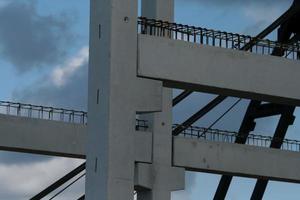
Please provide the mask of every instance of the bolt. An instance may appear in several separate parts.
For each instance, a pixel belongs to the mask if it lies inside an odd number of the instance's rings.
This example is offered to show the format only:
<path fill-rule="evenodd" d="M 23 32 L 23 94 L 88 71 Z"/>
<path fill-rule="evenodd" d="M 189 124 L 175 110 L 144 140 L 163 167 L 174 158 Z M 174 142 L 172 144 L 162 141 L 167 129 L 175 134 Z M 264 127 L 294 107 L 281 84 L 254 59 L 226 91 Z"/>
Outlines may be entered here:
<path fill-rule="evenodd" d="M 127 17 L 124 17 L 124 22 L 128 23 L 129 21 L 129 17 L 125 16 Z"/>

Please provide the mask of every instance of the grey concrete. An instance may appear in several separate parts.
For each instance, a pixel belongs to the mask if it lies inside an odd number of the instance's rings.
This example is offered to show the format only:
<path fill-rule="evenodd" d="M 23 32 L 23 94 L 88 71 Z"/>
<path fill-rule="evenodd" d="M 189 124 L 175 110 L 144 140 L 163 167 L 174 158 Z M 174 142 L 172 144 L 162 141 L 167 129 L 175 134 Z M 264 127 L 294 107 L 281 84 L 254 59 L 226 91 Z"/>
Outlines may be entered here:
<path fill-rule="evenodd" d="M 130 89 L 134 91 L 130 91 L 135 98 L 134 102 L 131 102 L 136 106 L 135 109 L 137 113 L 157 112 L 162 110 L 162 82 L 153 80 L 140 78 L 137 77 L 134 79 L 135 83 L 135 87 Z"/>
<path fill-rule="evenodd" d="M 149 191 L 142 190 L 140 194 L 138 195 L 138 199 L 144 200 L 151 199 L 162 199 L 162 197 L 168 198 L 170 194 L 170 191 L 175 191 L 184 189 L 184 178 L 185 180 L 183 168 L 169 167 L 165 167 L 162 165 L 151 165 L 143 163 L 137 163 L 135 168 L 136 172 L 135 181 L 135 186 L 138 188 L 143 188 Z M 159 184 L 163 182 L 166 184 Z M 152 194 L 150 195 L 146 193 Z M 159 187 L 156 186 L 159 185 Z"/>
<path fill-rule="evenodd" d="M 139 35 L 138 76 L 145 77 L 164 81 L 164 86 L 186 89 L 190 89 L 229 96 L 234 96 L 286 104 L 300 105 L 300 93 L 297 92 L 300 81 L 298 74 L 300 74 L 300 62 L 293 60 L 271 56 L 252 54 L 253 53 L 196 44 L 188 42 L 144 35 Z"/>
<path fill-rule="evenodd" d="M 141 1 L 142 5 L 142 16 L 146 17 L 150 19 L 157 19 L 172 22 L 170 21 L 174 21 L 174 0 L 143 0 Z"/>
<path fill-rule="evenodd" d="M 185 186 L 185 172 L 184 168 L 176 167 L 172 167 L 172 91 L 169 89 L 163 89 L 163 108 L 162 112 L 155 113 L 150 115 L 144 116 L 150 123 L 151 128 L 153 133 L 153 150 L 152 154 L 153 158 L 153 161 L 151 165 L 139 164 L 136 165 L 136 171 L 140 173 L 135 173 L 136 177 L 136 184 L 141 187 L 145 187 L 146 190 L 138 190 L 138 200 L 166 200 L 171 199 L 171 191 L 183 190 Z"/>
<path fill-rule="evenodd" d="M 19 152 L 41 154 L 41 155 L 58 156 L 74 158 L 86 158 L 86 153 L 87 127 L 86 125 L 66 123 L 57 121 L 45 120 L 11 116 L 7 115 L 0 115 L 0 150 Z M 134 131 L 134 140 L 135 154 L 134 158 L 136 162 L 151 163 L 152 161 L 152 133 L 150 132 Z"/>
<path fill-rule="evenodd" d="M 173 156 L 174 166 L 184 167 L 188 170 L 202 171 L 206 172 L 221 173 L 257 178 L 264 177 L 275 180 L 294 182 L 300 182 L 300 173 L 298 169 L 300 165 L 300 153 L 259 147 L 227 143 L 220 143 L 201 140 L 180 138 L 176 137 L 174 140 L 174 148 Z M 0 115 L 0 150 L 4 150 L 29 153 L 77 158 L 85 158 L 85 144 L 87 131 L 85 125 L 75 124 L 53 121 L 11 116 L 5 115 Z M 157 187 L 163 191 L 183 189 L 183 184 L 184 174 L 182 169 L 174 167 L 170 167 L 172 153 L 169 142 L 169 134 L 157 131 L 160 134 L 154 135 L 155 144 L 152 143 L 152 133 L 147 132 L 135 131 L 134 136 L 135 155 L 136 167 L 135 186 L 142 187 L 151 191 Z M 161 125 L 168 126 L 165 121 L 157 121 L 156 124 Z M 169 185 L 170 188 L 163 188 Z M 151 149 L 153 144 L 154 150 Z"/>
<path fill-rule="evenodd" d="M 264 178 L 274 180 L 300 183 L 300 172 L 299 168 L 300 164 L 300 152 L 296 152 L 274 149 L 252 146 L 228 143 L 213 142 L 204 140 L 189 139 L 178 137 L 174 137 L 174 147 L 173 162 L 174 166 L 184 167 L 188 170 L 203 172 L 207 172 L 232 175 L 239 176 L 257 178 Z"/>
<path fill-rule="evenodd" d="M 72 157 L 87 158 L 86 195 L 86 200 L 132 200 L 134 187 L 138 190 L 138 200 L 170 200 L 172 191 L 184 189 L 184 181 L 185 169 L 190 170 L 201 171 L 296 182 L 300 182 L 300 173 L 296 170 L 300 163 L 299 153 L 234 144 L 218 143 L 180 138 L 172 139 L 172 90 L 164 87 L 185 88 L 208 92 L 290 104 L 299 105 L 300 97 L 296 92 L 300 81 L 296 78 L 300 70 L 298 62 L 280 58 L 255 55 L 248 53 L 198 45 L 190 43 L 142 35 L 137 35 L 137 22 L 138 0 L 91 0 L 89 84 L 88 105 L 89 122 L 88 126 L 58 122 L 5 116 L 0 116 L 0 149 Z M 143 16 L 172 22 L 174 17 L 174 0 L 142 0 Z M 151 132 L 135 132 L 135 119 L 137 113 L 149 122 Z"/>
<path fill-rule="evenodd" d="M 60 156 L 78 158 L 84 158 L 87 131 L 85 125 L 67 123 L 55 121 L 35 119 L 5 115 L 0 115 L 0 150 L 15 151 L 17 152 L 34 153 L 46 155 Z"/>
<path fill-rule="evenodd" d="M 134 135 L 134 139 L 135 155 L 135 160 L 136 162 L 151 163 L 152 161 L 152 149 L 153 141 L 152 143 L 153 138 L 151 137 L 153 137 L 151 132 L 146 132 L 136 131 Z"/>
<path fill-rule="evenodd" d="M 172 90 L 165 88 L 162 91 L 162 108 L 161 112 L 140 116 L 149 121 L 150 128 L 153 133 L 153 150 L 152 154 L 153 158 L 152 164 L 137 163 L 135 170 L 135 181 L 137 186 L 139 186 L 137 200 L 167 200 L 171 199 L 171 192 L 184 189 L 185 180 L 184 175 L 185 177 L 184 169 L 175 167 L 172 166 Z M 142 0 L 142 16 L 169 21 L 173 21 L 174 9 L 174 0 Z"/>
<path fill-rule="evenodd" d="M 153 177 L 152 170 L 152 165 L 148 164 L 142 163 L 137 162 L 135 165 L 135 183 L 136 189 L 140 191 L 141 190 L 145 190 L 145 189 L 149 191 L 153 188 L 153 180 L 152 175 Z M 139 196 L 141 195 L 138 195 L 138 199 L 140 199 Z"/>
<path fill-rule="evenodd" d="M 91 18 L 90 25 L 90 52 L 89 75 L 88 109 L 89 117 L 88 129 L 87 158 L 86 200 L 108 200 L 133 199 L 134 183 L 135 150 L 134 141 L 134 133 L 136 110 L 141 104 L 137 102 L 136 86 L 138 82 L 136 76 L 137 62 L 137 20 L 138 4 L 137 0 L 91 0 L 90 5 Z"/>

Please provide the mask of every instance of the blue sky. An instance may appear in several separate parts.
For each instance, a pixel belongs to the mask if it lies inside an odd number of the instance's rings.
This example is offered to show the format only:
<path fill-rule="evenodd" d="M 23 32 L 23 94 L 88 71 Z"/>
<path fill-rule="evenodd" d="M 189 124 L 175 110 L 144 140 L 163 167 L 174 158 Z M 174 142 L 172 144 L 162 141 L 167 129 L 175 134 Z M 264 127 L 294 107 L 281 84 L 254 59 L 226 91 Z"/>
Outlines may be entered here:
<path fill-rule="evenodd" d="M 89 4 L 87 0 L 0 0 L 0 25 L 5 26 L 5 30 L 0 30 L 0 61 L 1 67 L 0 82 L 2 86 L 0 92 L 0 100 L 9 100 L 77 109 L 86 110 L 87 80 Z M 255 0 L 251 1 L 235 0 L 176 0 L 175 13 L 175 22 L 227 31 L 253 35 L 258 33 L 289 7 L 291 0 Z M 14 200 L 25 199 L 68 171 L 78 165 L 82 161 L 74 160 L 0 152 L 0 159 L 0 199 Z M 187 191 L 173 193 L 173 200 L 186 199 L 186 200 L 211 199 L 216 189 L 220 176 L 211 174 L 195 173 L 187 173 Z M 270 182 L 264 200 L 298 200 L 299 185 L 274 182 Z M 174 110 L 174 121 L 179 123 L 206 103 L 213 96 L 206 94 L 194 94 Z M 235 178 L 227 196 L 227 200 L 238 200 L 249 199 L 255 183 L 255 179 Z M 241 103 L 223 120 L 215 128 L 237 130 L 247 104 L 246 100 Z M 229 98 L 224 104 L 205 117 L 198 125 L 207 126 L 235 100 Z M 259 121 L 256 131 L 260 133 L 273 133 L 274 125 L 278 119 L 275 117 L 270 119 L 266 119 Z M 297 119 L 294 126 L 289 129 L 288 138 L 298 138 L 300 121 Z M 273 40 L 276 34 L 271 34 L 269 38 Z M 76 193 L 75 188 L 67 194 Z M 13 22 L 13 26 L 5 22 Z"/>

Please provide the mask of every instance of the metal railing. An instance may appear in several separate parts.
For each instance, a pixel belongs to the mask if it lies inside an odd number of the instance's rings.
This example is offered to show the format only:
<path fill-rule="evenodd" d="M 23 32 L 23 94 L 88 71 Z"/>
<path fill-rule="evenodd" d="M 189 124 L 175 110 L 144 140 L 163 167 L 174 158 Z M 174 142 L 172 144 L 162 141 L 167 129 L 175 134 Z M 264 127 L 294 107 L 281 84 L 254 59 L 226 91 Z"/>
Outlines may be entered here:
<path fill-rule="evenodd" d="M 58 108 L 43 106 L 34 105 L 30 104 L 18 103 L 6 101 L 0 101 L 0 112 L 1 114 L 10 115 L 21 117 L 35 118 L 40 119 L 60 121 L 64 122 L 75 123 L 86 124 L 87 122 L 87 112 L 83 111 L 70 110 L 61 108 Z M 148 129 L 148 122 L 145 120 L 136 119 L 136 127 L 135 125 L 136 130 L 145 131 Z"/>
<path fill-rule="evenodd" d="M 136 119 L 136 130 L 139 131 L 145 131 L 149 128 L 148 123 L 148 121 L 144 120 Z"/>
<path fill-rule="evenodd" d="M 300 55 L 300 43 L 290 44 L 283 44 L 269 40 L 265 39 L 260 39 L 247 35 L 238 34 L 215 30 L 192 26 L 174 23 L 172 23 L 165 21 L 150 19 L 143 17 L 138 17 L 138 31 L 140 34 L 144 34 L 162 37 L 168 37 L 177 40 L 181 40 L 200 44 L 230 49 L 243 50 L 243 47 L 250 42 L 254 44 L 249 51 L 255 53 L 265 55 L 271 55 L 274 49 L 275 48 L 284 50 L 284 57 L 291 59 L 297 59 Z"/>
<path fill-rule="evenodd" d="M 18 116 L 23 117 L 34 118 L 67 122 L 72 123 L 78 123 L 87 124 L 87 112 L 81 111 L 70 110 L 61 108 L 57 108 L 44 106 L 40 106 L 29 104 L 17 103 L 5 101 L 0 101 L 0 113 L 10 115 Z M 180 136 L 202 139 L 213 141 L 234 143 L 238 137 L 242 137 L 237 132 L 227 131 L 215 129 L 210 129 L 193 126 L 187 127 L 187 129 L 180 133 Z M 276 142 L 276 138 L 268 136 L 250 134 L 247 138 L 246 144 L 264 147 L 270 147 L 271 141 Z M 285 150 L 296 151 L 300 151 L 300 141 L 294 140 L 284 139 L 283 144 L 281 149 Z M 148 121 L 144 120 L 136 119 L 136 124 L 135 129 L 141 131 L 147 131 L 149 127 Z M 175 124 L 173 126 L 173 130 L 182 125 Z M 278 139 L 278 143 L 282 140 Z"/>
<path fill-rule="evenodd" d="M 72 123 L 80 123 L 85 124 L 87 121 L 87 112 L 81 111 L 71 110 L 60 108 L 58 108 L 43 106 L 28 104 L 18 103 L 6 101 L 0 101 L 0 113 L 4 114 L 17 116 L 24 117 L 41 119 L 50 120 L 60 121 Z"/>
<path fill-rule="evenodd" d="M 49 120 L 62 121 L 62 122 L 75 123 L 86 124 L 87 122 L 87 112 L 83 111 L 70 110 L 61 108 L 58 108 L 43 106 L 28 104 L 11 102 L 7 101 L 0 101 L 0 114 L 11 115 L 15 116 L 33 118 Z M 136 119 L 136 130 L 142 131 L 146 131 L 148 128 L 148 122 L 145 120 Z"/>
<path fill-rule="evenodd" d="M 192 127 L 189 127 L 178 136 L 181 137 L 185 137 L 199 139 L 207 140 L 211 141 L 220 142 L 235 143 L 235 142 L 238 138 L 243 140 L 245 136 L 242 136 L 242 134 L 238 134 L 237 132 L 220 130 L 216 129 L 209 129 L 201 127 L 194 126 L 190 126 Z M 246 140 L 246 145 L 249 145 L 269 148 L 272 142 L 282 142 L 281 150 L 295 151 L 300 152 L 300 141 L 294 140 L 285 139 L 283 140 L 278 138 L 278 139 L 273 137 L 253 134 L 249 134 L 249 135 Z M 173 129 L 174 129 L 181 125 L 174 124 L 176 125 L 173 125 Z"/>

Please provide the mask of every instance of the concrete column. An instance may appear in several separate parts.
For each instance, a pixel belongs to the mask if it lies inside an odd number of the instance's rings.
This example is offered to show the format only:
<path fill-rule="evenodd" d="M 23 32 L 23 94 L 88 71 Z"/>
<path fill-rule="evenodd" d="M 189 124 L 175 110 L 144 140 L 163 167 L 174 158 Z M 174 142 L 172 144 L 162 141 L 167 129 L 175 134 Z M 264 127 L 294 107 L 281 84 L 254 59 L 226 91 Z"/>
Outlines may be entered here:
<path fill-rule="evenodd" d="M 134 149 L 135 105 L 133 104 L 135 96 L 131 90 L 134 86 L 136 76 L 137 44 L 137 0 L 91 0 L 90 47 L 89 84 L 88 109 L 89 117 L 88 129 L 87 160 L 86 200 L 129 200 L 133 199 L 134 183 Z"/>
<path fill-rule="evenodd" d="M 152 114 L 142 116 L 149 121 L 153 134 L 153 161 L 151 165 L 143 164 L 138 165 L 141 168 L 146 168 L 149 173 L 144 176 L 149 176 L 152 183 L 150 189 L 138 191 L 138 200 L 166 200 L 171 199 L 171 191 L 184 189 L 184 169 L 172 167 L 172 90 L 164 88 L 162 92 L 162 111 Z M 174 15 L 174 0 L 142 0 L 142 16 L 149 18 L 159 19 L 169 21 L 173 21 Z"/>
<path fill-rule="evenodd" d="M 183 190 L 185 182 L 185 170 L 182 168 L 173 167 L 172 164 L 172 90 L 168 89 L 163 89 L 163 108 L 162 112 L 151 114 L 144 116 L 150 123 L 153 133 L 153 141 L 152 164 L 138 164 L 140 171 L 148 172 L 139 176 L 147 176 L 142 178 L 143 179 L 150 180 L 151 184 L 149 184 L 151 188 L 146 189 L 138 191 L 138 200 L 171 200 L 171 191 Z"/>
<path fill-rule="evenodd" d="M 174 0 L 142 0 L 142 16 L 145 17 L 155 19 L 163 20 L 172 22 L 173 20 L 174 22 Z"/>

